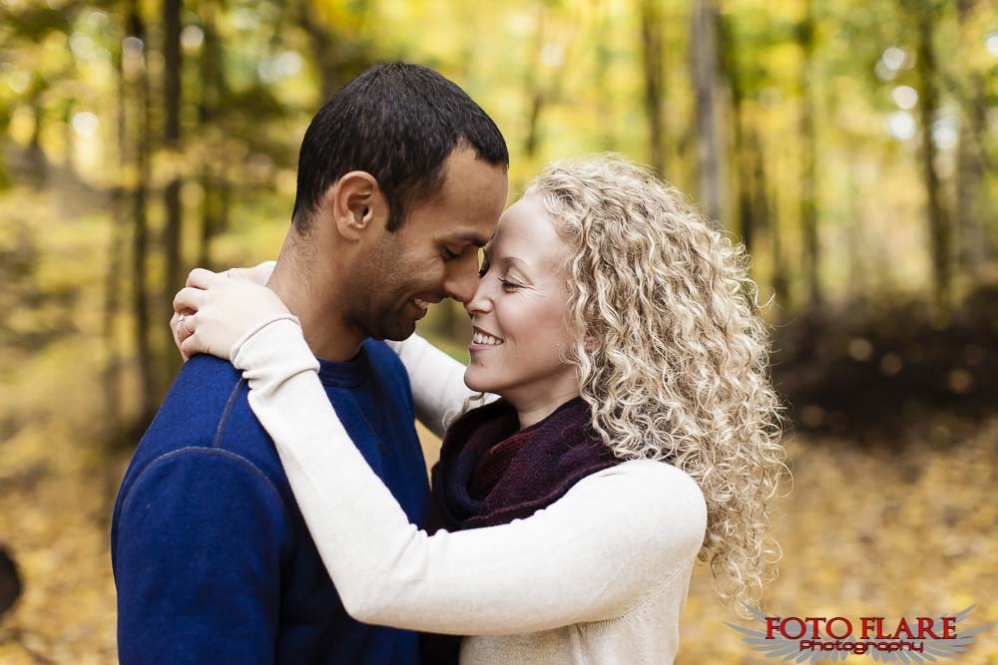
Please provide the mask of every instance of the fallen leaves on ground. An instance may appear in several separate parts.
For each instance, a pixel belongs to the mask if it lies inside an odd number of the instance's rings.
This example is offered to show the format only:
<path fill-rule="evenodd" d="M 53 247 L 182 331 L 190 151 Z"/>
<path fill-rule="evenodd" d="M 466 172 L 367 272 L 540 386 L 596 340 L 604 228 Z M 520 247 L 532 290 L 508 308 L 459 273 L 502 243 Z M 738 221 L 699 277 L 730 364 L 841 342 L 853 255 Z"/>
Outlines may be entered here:
<path fill-rule="evenodd" d="M 944 445 L 919 440 L 897 450 L 888 446 L 860 448 L 844 440 L 798 438 L 789 442 L 794 478 L 793 492 L 779 503 L 774 527 L 783 551 L 779 580 L 770 587 L 764 611 L 785 616 L 906 616 L 956 612 L 976 602 L 980 604 L 965 621 L 974 627 L 998 619 L 994 598 L 998 585 L 998 504 L 991 496 L 998 483 L 998 419 L 983 424 L 973 438 Z M 94 455 L 95 446 L 74 440 L 73 430 L 39 422 L 0 444 L 5 463 L 0 472 L 0 535 L 18 562 L 24 581 L 24 594 L 0 626 L 0 664 L 11 665 L 46 663 L 99 665 L 115 663 L 115 600 L 108 545 L 109 515 L 117 482 L 128 459 L 103 460 Z M 698 565 L 681 625 L 682 641 L 678 664 L 750 665 L 775 662 L 755 653 L 725 621 L 750 626 L 715 598 L 707 567 Z M 959 662 L 972 663 L 998 662 L 998 628 L 982 633 L 978 642 Z"/>

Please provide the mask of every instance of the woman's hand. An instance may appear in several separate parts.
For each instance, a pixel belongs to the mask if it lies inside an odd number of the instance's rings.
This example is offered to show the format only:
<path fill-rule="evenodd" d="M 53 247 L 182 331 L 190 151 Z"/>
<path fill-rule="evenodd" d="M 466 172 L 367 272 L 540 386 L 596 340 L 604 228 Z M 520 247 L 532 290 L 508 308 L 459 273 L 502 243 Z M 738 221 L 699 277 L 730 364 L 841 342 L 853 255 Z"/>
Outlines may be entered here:
<path fill-rule="evenodd" d="M 228 360 L 233 346 L 247 333 L 273 318 L 289 315 L 289 311 L 277 294 L 262 285 L 241 279 L 231 279 L 222 274 L 199 268 L 191 271 L 185 288 L 178 292 L 174 300 L 175 315 L 171 321 L 175 340 L 185 360 L 197 353 L 207 353 Z"/>
<path fill-rule="evenodd" d="M 270 278 L 276 265 L 276 261 L 271 260 L 260 263 L 252 267 L 235 267 L 216 274 L 238 281 L 245 281 L 262 286 L 266 285 Z M 175 311 L 170 322 L 171 331 L 176 346 L 185 362 L 189 359 L 189 354 L 185 353 L 182 347 L 182 342 L 190 335 L 191 325 L 189 321 L 186 328 L 179 328 L 181 321 L 181 316 L 185 317 L 184 322 L 188 321 L 188 317 L 194 314 L 193 310 Z"/>
<path fill-rule="evenodd" d="M 226 277 L 237 280 L 246 281 L 263 286 L 265 286 L 270 279 L 277 262 L 272 260 L 263 262 L 253 267 L 238 267 L 230 268 L 219 274 Z"/>

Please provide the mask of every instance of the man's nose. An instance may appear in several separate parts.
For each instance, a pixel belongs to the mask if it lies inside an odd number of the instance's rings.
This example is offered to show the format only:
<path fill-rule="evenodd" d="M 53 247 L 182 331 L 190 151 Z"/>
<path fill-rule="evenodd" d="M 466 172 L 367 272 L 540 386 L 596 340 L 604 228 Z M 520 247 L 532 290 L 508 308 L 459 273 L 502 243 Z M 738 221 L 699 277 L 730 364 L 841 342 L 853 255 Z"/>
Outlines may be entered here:
<path fill-rule="evenodd" d="M 469 256 L 461 259 L 452 268 L 445 280 L 443 287 L 448 296 L 462 303 L 468 303 L 474 295 L 478 282 L 478 269 L 477 256 L 469 253 Z"/>

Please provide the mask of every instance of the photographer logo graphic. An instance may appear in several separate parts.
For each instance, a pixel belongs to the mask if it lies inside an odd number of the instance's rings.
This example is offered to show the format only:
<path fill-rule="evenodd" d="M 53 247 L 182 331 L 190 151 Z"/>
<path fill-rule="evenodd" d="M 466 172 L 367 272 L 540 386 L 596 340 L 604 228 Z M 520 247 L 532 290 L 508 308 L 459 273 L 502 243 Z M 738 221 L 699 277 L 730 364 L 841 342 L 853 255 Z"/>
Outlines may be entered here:
<path fill-rule="evenodd" d="M 952 658 L 968 650 L 976 640 L 975 635 L 994 625 L 993 623 L 966 629 L 958 623 L 976 606 L 971 606 L 956 614 L 937 617 L 920 616 L 909 618 L 891 619 L 879 616 L 870 616 L 853 619 L 840 616 L 830 617 L 768 616 L 753 608 L 745 606 L 765 626 L 760 630 L 748 629 L 728 623 L 728 626 L 746 635 L 744 641 L 753 645 L 753 650 L 761 652 L 767 656 L 797 663 L 844 660 L 847 656 L 869 654 L 875 661 L 923 663 Z"/>

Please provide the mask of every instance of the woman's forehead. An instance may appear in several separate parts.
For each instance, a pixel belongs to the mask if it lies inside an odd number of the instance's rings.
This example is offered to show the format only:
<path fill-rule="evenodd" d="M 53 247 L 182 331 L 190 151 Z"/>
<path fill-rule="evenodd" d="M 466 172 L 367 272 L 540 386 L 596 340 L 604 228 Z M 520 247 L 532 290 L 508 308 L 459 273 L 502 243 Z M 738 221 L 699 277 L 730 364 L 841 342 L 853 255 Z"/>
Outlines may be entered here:
<path fill-rule="evenodd" d="M 521 199 L 508 208 L 501 218 L 495 235 L 484 250 L 491 262 L 505 261 L 524 264 L 528 267 L 545 270 L 561 266 L 568 251 L 568 247 L 557 231 L 553 223 L 536 197 L 528 196 Z"/>

